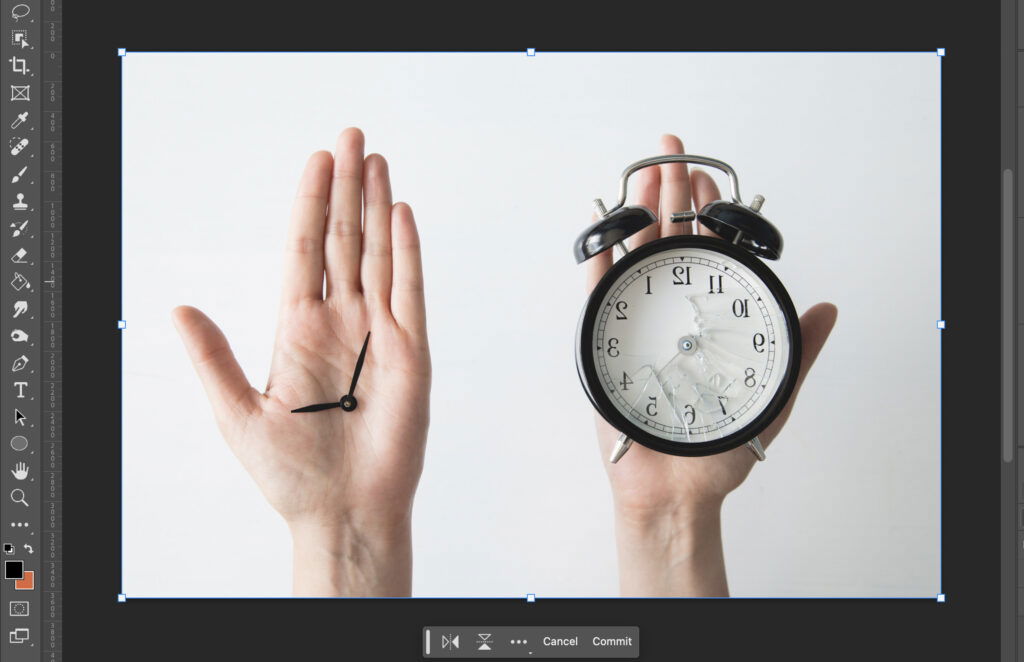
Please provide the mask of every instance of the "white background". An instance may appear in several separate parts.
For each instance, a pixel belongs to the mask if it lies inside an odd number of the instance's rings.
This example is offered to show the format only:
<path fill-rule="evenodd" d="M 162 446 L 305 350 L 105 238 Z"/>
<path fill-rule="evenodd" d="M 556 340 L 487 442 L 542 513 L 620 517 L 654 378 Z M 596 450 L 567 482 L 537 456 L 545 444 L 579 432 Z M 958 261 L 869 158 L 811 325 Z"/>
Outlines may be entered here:
<path fill-rule="evenodd" d="M 927 596 L 939 593 L 939 62 L 935 54 L 699 54 L 562 55 L 128 54 L 124 61 L 124 592 L 131 596 L 277 596 L 291 593 L 289 533 L 219 436 L 207 401 L 170 321 L 171 307 L 188 302 L 207 312 L 224 330 L 252 383 L 265 384 L 271 351 L 289 206 L 304 161 L 314 149 L 330 148 L 342 127 L 361 126 L 369 149 L 389 158 L 395 197 L 412 203 L 422 235 L 433 365 L 432 421 L 414 518 L 414 596 L 605 596 L 618 594 L 609 489 L 593 434 L 592 411 L 573 369 L 573 337 L 584 296 L 583 269 L 571 259 L 572 239 L 589 222 L 593 197 L 615 198 L 619 172 L 630 162 L 656 153 L 660 133 L 678 133 L 689 152 L 721 158 L 737 168 L 744 198 L 765 194 L 765 211 L 786 237 L 783 260 L 771 264 L 801 312 L 817 301 L 834 301 L 840 317 L 786 428 L 723 510 L 724 543 L 731 591 L 743 596 Z"/>

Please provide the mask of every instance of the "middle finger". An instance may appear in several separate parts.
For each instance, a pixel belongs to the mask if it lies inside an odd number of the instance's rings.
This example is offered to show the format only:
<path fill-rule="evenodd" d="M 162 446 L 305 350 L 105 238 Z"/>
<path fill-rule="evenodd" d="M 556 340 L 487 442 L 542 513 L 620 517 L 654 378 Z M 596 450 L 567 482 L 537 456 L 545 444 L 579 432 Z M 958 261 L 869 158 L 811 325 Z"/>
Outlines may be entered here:
<path fill-rule="evenodd" d="M 688 222 L 672 223 L 671 216 L 674 212 L 691 210 L 691 185 L 687 165 L 683 163 L 671 163 L 659 166 L 661 172 L 660 211 L 662 236 L 666 236 L 692 233 L 692 224 Z M 667 134 L 661 137 L 661 154 L 684 154 L 684 148 L 680 139 L 673 135 Z"/>

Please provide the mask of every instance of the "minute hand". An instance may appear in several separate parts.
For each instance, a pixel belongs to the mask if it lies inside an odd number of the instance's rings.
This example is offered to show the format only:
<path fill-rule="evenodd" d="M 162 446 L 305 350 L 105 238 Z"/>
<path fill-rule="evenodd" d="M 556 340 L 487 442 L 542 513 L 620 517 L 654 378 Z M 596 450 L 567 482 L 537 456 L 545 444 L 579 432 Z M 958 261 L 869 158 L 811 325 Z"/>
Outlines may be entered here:
<path fill-rule="evenodd" d="M 370 336 L 370 332 L 368 331 L 356 363 L 348 395 L 353 396 L 364 362 Z"/>

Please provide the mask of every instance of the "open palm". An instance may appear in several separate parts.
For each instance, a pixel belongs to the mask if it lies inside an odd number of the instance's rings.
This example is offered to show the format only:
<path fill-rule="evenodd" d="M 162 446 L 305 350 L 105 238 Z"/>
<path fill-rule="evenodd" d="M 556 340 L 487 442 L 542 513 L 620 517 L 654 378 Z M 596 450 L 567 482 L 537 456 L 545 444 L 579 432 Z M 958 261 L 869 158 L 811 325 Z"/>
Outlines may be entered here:
<path fill-rule="evenodd" d="M 209 397 L 222 435 L 274 508 L 293 526 L 306 524 L 325 528 L 345 523 L 407 520 L 422 466 L 428 422 L 430 374 L 419 245 L 411 209 L 403 203 L 393 204 L 386 161 L 378 154 L 363 157 L 364 136 L 358 129 L 348 129 L 339 137 L 335 156 L 323 151 L 312 154 L 305 168 L 294 204 L 287 243 L 284 283 L 270 375 L 263 393 L 249 385 L 221 330 L 201 311 L 185 306 L 174 309 L 173 318 Z M 354 392 L 358 404 L 354 412 L 335 408 L 310 413 L 292 413 L 293 409 L 316 403 L 336 402 L 348 393 L 359 353 L 369 331 L 370 335 L 365 363 Z"/>
<path fill-rule="evenodd" d="M 703 504 L 716 507 L 728 493 L 740 485 L 756 462 L 755 456 L 745 445 L 720 454 L 701 457 L 679 457 L 654 451 L 634 443 L 616 465 L 606 464 L 618 512 L 627 518 L 641 520 L 657 515 Z M 702 171 L 689 172 L 686 164 L 676 163 L 647 168 L 641 171 L 636 202 L 658 212 L 661 222 L 644 229 L 629 240 L 630 250 L 659 237 L 693 232 L 690 223 L 670 223 L 672 213 L 701 207 L 721 197 L 717 186 L 708 174 Z M 794 393 L 783 412 L 758 438 L 766 448 L 778 433 L 788 417 L 805 376 L 819 353 L 835 322 L 837 311 L 832 304 L 819 304 L 809 309 L 800 319 L 803 360 Z M 613 263 L 609 250 L 587 261 L 588 289 L 592 289 Z M 607 458 L 619 432 L 597 416 L 598 437 L 603 457 Z M 661 149 L 664 154 L 683 154 L 683 146 L 678 137 L 667 135 L 662 138 Z M 715 236 L 713 232 L 697 223 L 699 234 Z"/>

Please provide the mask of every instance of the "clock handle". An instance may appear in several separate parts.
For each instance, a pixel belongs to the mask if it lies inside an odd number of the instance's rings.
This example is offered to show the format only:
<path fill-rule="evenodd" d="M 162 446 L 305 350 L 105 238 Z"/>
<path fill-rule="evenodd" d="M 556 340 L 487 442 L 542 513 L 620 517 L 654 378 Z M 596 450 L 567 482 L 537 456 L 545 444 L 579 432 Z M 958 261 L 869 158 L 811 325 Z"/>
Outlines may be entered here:
<path fill-rule="evenodd" d="M 626 167 L 620 178 L 619 187 L 619 199 L 615 206 L 605 212 L 609 214 L 624 206 L 626 201 L 628 180 L 631 175 L 640 170 L 648 167 L 668 163 L 691 163 L 716 168 L 729 176 L 732 201 L 741 204 L 737 175 L 730 165 L 717 159 L 696 155 L 676 154 L 652 157 L 635 162 Z"/>

